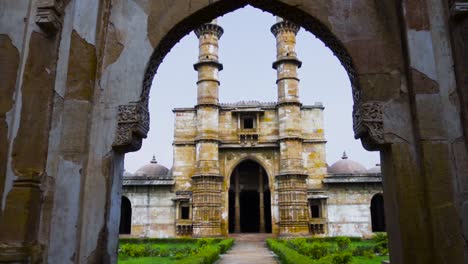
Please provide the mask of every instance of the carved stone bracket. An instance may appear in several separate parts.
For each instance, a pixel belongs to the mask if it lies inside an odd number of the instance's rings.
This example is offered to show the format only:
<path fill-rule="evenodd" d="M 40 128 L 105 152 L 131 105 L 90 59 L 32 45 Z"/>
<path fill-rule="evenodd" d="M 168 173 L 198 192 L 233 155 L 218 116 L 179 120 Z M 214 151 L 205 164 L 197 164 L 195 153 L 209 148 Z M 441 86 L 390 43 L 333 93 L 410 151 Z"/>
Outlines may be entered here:
<path fill-rule="evenodd" d="M 39 0 L 38 3 L 36 18 L 35 22 L 43 31 L 50 35 L 52 35 L 61 30 L 62 25 L 64 6 L 63 0 Z"/>
<path fill-rule="evenodd" d="M 123 153 L 136 151 L 140 149 L 142 143 L 142 139 L 147 137 L 147 133 L 149 130 L 149 113 L 146 107 L 141 103 L 134 103 L 136 104 L 122 105 L 118 106 L 118 116 L 117 120 L 118 122 L 117 131 L 113 145 L 113 149 L 119 152 L 123 152 Z"/>
<path fill-rule="evenodd" d="M 379 145 L 384 144 L 383 127 L 383 104 L 380 102 L 367 102 L 358 105 L 354 107 L 353 112 L 353 126 L 356 139 L 361 139 L 365 148 L 369 150 L 377 150 Z"/>

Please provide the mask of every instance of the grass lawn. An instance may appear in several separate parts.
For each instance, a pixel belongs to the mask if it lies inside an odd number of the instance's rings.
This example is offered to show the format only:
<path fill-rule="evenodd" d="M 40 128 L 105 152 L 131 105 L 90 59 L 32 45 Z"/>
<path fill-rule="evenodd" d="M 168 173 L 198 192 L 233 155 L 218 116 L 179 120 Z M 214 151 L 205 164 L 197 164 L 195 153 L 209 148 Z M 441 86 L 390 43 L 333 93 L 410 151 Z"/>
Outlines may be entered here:
<path fill-rule="evenodd" d="M 169 258 L 171 257 L 148 257 L 128 258 L 123 258 L 119 257 L 118 263 L 121 264 L 151 264 L 155 263 L 160 264 L 173 264 L 177 263 L 178 260 L 172 259 Z"/>
<path fill-rule="evenodd" d="M 377 256 L 371 259 L 364 257 L 353 257 L 352 264 L 382 264 L 380 263 L 384 260 L 388 260 L 389 258 L 389 256 Z"/>

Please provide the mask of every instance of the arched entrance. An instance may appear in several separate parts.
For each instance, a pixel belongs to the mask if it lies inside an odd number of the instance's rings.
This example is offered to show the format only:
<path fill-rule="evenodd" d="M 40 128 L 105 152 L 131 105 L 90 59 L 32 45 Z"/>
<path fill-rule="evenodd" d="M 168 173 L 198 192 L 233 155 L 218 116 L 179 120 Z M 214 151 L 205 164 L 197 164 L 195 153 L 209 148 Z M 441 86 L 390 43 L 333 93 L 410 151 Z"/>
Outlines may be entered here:
<path fill-rule="evenodd" d="M 370 208 L 371 212 L 372 232 L 385 232 L 386 230 L 385 224 L 384 203 L 383 195 L 379 193 L 374 195 L 371 200 L 371 206 Z"/>
<path fill-rule="evenodd" d="M 268 177 L 263 167 L 255 161 L 248 160 L 241 163 L 232 171 L 229 192 L 229 233 L 271 233 L 271 204 Z"/>
<path fill-rule="evenodd" d="M 131 203 L 129 199 L 127 197 L 123 196 L 122 195 L 121 202 L 121 212 L 120 217 L 119 234 L 131 234 L 132 213 Z"/>

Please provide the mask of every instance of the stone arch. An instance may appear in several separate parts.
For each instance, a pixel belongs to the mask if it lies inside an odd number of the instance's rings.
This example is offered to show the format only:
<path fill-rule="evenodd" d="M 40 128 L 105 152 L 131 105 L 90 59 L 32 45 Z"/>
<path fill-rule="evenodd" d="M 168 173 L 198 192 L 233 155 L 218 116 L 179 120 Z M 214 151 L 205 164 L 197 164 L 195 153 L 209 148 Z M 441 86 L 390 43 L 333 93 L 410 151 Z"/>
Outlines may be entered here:
<path fill-rule="evenodd" d="M 125 196 L 121 196 L 121 212 L 120 217 L 119 234 L 131 234 L 132 216 L 132 208 L 130 200 Z"/>
<path fill-rule="evenodd" d="M 234 180 L 227 184 L 229 192 L 228 197 L 228 229 L 230 233 L 258 233 L 272 233 L 272 204 L 270 184 L 270 180 L 265 166 L 253 159 L 246 158 L 237 163 L 228 178 L 234 178 Z M 264 181 L 268 181 L 266 185 Z"/>
<path fill-rule="evenodd" d="M 266 173 L 269 181 L 269 186 L 271 190 L 273 182 L 273 173 L 262 159 L 253 155 L 247 154 L 249 155 L 244 156 L 240 158 L 230 165 L 228 169 L 225 171 L 227 171 L 226 176 L 226 183 L 228 187 L 231 181 L 231 177 L 236 167 L 243 162 L 248 161 L 252 161 L 257 163 L 261 166 L 262 166 Z"/>
<path fill-rule="evenodd" d="M 363 12 L 374 9 L 380 12 L 387 12 L 384 17 L 379 19 L 376 14 L 365 16 L 358 16 L 353 19 L 362 20 L 362 24 L 377 25 L 372 30 L 375 36 L 357 32 L 347 32 L 352 30 L 346 26 L 347 20 L 338 14 L 332 18 L 325 16 L 336 10 L 343 12 L 347 12 L 345 8 L 335 4 L 317 3 L 315 9 L 312 4 L 305 7 L 291 5 L 286 0 L 245 0 L 237 1 L 222 0 L 203 5 L 198 8 L 181 11 L 168 10 L 169 13 L 174 12 L 176 23 L 165 24 L 153 30 L 148 30 L 148 37 L 154 49 L 146 66 L 139 101 L 128 105 L 119 106 L 119 124 L 114 149 L 126 152 L 138 150 L 141 146 L 141 139 L 146 137 L 149 127 L 149 120 L 148 105 L 150 88 L 159 66 L 166 55 L 175 44 L 197 26 L 225 14 L 248 5 L 284 18 L 299 25 L 319 38 L 336 55 L 347 72 L 351 83 L 354 104 L 353 111 L 353 117 L 355 137 L 361 139 L 365 148 L 376 151 L 384 142 L 383 119 L 383 101 L 394 95 L 387 96 L 390 92 L 384 93 L 372 92 L 380 96 L 367 96 L 362 95 L 363 85 L 374 90 L 383 84 L 376 79 L 383 77 L 390 79 L 398 86 L 393 89 L 399 90 L 402 59 L 397 31 L 398 26 L 394 6 L 381 3 L 374 3 L 375 7 L 371 6 L 362 6 Z M 375 48 L 380 55 L 388 53 L 395 56 L 389 56 L 377 60 L 365 52 L 359 47 L 364 43 Z M 157 16 L 150 13 L 147 26 L 151 27 Z M 170 29 L 160 29 L 167 25 Z M 182 5 L 184 1 L 175 1 Z M 370 21 L 365 21 L 368 16 Z M 365 102 L 361 99 L 366 97 Z"/>
<path fill-rule="evenodd" d="M 385 232 L 386 230 L 385 218 L 384 207 L 384 200 L 383 195 L 382 193 L 378 193 L 374 195 L 373 194 L 370 205 L 371 216 L 372 232 Z"/>

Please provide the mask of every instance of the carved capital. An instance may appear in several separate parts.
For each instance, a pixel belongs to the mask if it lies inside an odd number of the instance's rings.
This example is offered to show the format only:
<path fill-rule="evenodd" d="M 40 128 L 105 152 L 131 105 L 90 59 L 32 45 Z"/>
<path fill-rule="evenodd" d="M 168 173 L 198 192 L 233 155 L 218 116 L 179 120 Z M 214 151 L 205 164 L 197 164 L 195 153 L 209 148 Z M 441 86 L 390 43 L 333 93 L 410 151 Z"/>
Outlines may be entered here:
<path fill-rule="evenodd" d="M 275 24 L 271 27 L 271 31 L 274 36 L 276 37 L 277 35 L 278 34 L 282 32 L 292 32 L 295 34 L 297 34 L 300 28 L 299 26 L 289 21 L 282 21 Z"/>
<path fill-rule="evenodd" d="M 50 35 L 52 35 L 61 30 L 62 25 L 64 6 L 63 0 L 39 0 L 37 8 L 36 18 L 35 22 L 43 31 Z"/>
<path fill-rule="evenodd" d="M 122 105 L 118 106 L 118 117 L 117 119 L 118 123 L 117 127 L 117 131 L 113 145 L 114 150 L 121 152 L 132 152 L 141 149 L 142 139 L 147 137 L 147 133 L 149 130 L 149 113 L 146 107 L 141 103 L 134 103 L 136 104 Z"/>
<path fill-rule="evenodd" d="M 194 31 L 198 39 L 199 37 L 205 34 L 217 35 L 215 36 L 219 39 L 222 36 L 224 32 L 223 28 L 218 25 L 211 23 L 208 23 L 204 24 L 195 29 Z"/>
<path fill-rule="evenodd" d="M 379 145 L 384 144 L 383 127 L 383 104 L 380 102 L 367 102 L 356 105 L 353 110 L 353 126 L 356 140 L 360 138 L 365 148 L 369 150 L 377 150 Z"/>

